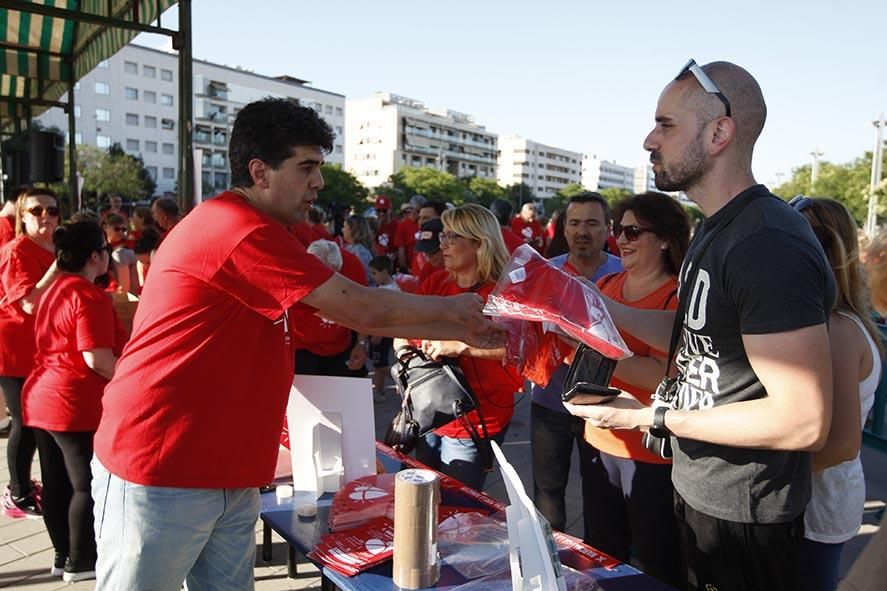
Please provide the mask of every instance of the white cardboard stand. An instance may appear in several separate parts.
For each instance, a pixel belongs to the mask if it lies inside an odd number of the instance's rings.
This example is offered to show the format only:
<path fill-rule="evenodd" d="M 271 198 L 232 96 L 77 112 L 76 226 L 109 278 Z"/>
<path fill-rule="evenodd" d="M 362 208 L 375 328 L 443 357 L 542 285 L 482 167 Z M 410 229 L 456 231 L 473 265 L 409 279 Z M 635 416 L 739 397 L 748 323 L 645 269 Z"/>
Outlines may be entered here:
<path fill-rule="evenodd" d="M 502 474 L 509 498 L 510 504 L 506 509 L 506 515 L 509 538 L 509 551 L 513 591 L 566 591 L 566 585 L 549 523 L 539 513 L 527 495 L 519 476 L 507 460 L 496 442 L 492 441 L 491 444 Z"/>
<path fill-rule="evenodd" d="M 345 483 L 364 476 L 375 474 L 374 417 L 371 380 L 367 379 L 295 375 L 287 406 L 287 416 L 295 490 L 314 492 L 318 499 L 324 492 L 336 492 Z"/>

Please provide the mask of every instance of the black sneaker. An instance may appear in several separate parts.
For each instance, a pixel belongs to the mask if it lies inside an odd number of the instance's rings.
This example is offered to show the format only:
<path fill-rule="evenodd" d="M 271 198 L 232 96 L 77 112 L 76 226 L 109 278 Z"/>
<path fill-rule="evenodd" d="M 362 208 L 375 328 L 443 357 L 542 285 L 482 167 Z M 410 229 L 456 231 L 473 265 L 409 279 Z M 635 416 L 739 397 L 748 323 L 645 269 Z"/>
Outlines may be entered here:
<path fill-rule="evenodd" d="M 95 579 L 96 577 L 95 564 L 94 560 L 88 563 L 76 565 L 69 559 L 65 562 L 63 575 L 62 576 L 63 581 L 71 583 L 72 582 Z"/>
<path fill-rule="evenodd" d="M 66 563 L 67 557 L 63 554 L 59 552 L 56 552 L 54 558 L 53 565 L 50 572 L 51 576 L 56 577 L 62 577 L 64 573 L 64 568 Z"/>

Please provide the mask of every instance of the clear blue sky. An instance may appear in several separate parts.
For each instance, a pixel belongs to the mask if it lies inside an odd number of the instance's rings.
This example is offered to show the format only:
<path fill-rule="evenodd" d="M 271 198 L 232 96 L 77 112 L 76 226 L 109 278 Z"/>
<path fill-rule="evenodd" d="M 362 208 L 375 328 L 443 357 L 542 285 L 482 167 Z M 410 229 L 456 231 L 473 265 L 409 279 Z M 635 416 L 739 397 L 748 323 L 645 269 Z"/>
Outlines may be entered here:
<path fill-rule="evenodd" d="M 760 81 L 769 110 L 768 120 L 756 151 L 755 173 L 759 181 L 773 184 L 777 174 L 811 161 L 810 153 L 818 146 L 827 160 L 844 164 L 874 147 L 875 130 L 871 123 L 887 105 L 887 5 L 883 0 L 809 1 L 628 0 L 607 3 L 591 0 L 453 0 L 432 2 L 419 0 L 340 1 L 256 0 L 249 2 L 193 0 L 194 57 L 270 75 L 287 74 L 311 81 L 315 87 L 362 99 L 376 91 L 388 91 L 421 100 L 431 107 L 445 107 L 472 114 L 477 122 L 502 135 L 516 133 L 531 139 L 632 165 L 648 161 L 641 142 L 651 127 L 658 93 L 691 56 L 701 63 L 728 60 L 747 68 Z M 164 26 L 175 24 L 176 7 L 164 15 Z M 142 35 L 137 42 L 156 46 L 162 41 Z"/>

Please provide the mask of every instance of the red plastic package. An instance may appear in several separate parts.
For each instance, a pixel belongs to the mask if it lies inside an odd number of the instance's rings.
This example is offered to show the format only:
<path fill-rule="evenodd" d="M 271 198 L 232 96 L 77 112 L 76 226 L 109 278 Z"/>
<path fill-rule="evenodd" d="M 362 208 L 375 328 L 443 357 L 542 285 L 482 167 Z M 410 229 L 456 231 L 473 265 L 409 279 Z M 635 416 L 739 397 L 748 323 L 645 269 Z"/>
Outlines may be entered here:
<path fill-rule="evenodd" d="M 507 327 L 507 338 L 503 363 L 515 367 L 523 377 L 542 387 L 546 387 L 557 368 L 564 363 L 573 350 L 573 346 L 567 343 L 557 334 L 545 331 L 542 323 L 510 318 L 506 318 L 501 322 Z"/>
<path fill-rule="evenodd" d="M 515 250 L 496 286 L 489 296 L 483 312 L 488 315 L 550 323 L 569 336 L 584 343 L 606 357 L 619 361 L 633 355 L 620 335 L 607 310 L 603 299 L 593 287 L 558 268 L 528 245 L 524 245 Z"/>
<path fill-rule="evenodd" d="M 354 480 L 346 484 L 334 495 L 329 514 L 328 526 L 332 533 L 357 527 L 379 517 L 386 517 L 393 520 L 394 510 L 394 487 L 395 473 L 384 473 L 364 477 Z"/>

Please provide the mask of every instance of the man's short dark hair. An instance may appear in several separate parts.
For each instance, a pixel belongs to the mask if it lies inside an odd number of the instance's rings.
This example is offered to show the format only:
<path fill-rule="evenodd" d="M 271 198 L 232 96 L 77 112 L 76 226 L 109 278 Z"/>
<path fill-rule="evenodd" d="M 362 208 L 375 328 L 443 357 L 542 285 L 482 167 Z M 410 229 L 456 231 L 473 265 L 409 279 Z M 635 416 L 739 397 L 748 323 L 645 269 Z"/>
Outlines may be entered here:
<path fill-rule="evenodd" d="M 291 157 L 296 146 L 318 146 L 326 153 L 332 152 L 334 135 L 331 128 L 313 109 L 299 106 L 294 100 L 268 97 L 245 106 L 237 115 L 231 135 L 229 150 L 232 187 L 250 187 L 254 184 L 247 165 L 253 159 L 259 159 L 275 170 L 286 160 Z"/>
<path fill-rule="evenodd" d="M 377 271 L 386 271 L 390 274 L 393 274 L 394 267 L 393 266 L 393 262 L 390 257 L 383 255 L 373 257 L 369 263 L 369 267 Z"/>
<path fill-rule="evenodd" d="M 510 202 L 500 198 L 496 198 L 491 203 L 489 208 L 497 219 L 500 226 L 509 226 L 511 222 L 511 218 L 513 217 L 513 208 Z"/>
<path fill-rule="evenodd" d="M 178 204 L 175 200 L 167 197 L 160 197 L 154 201 L 154 205 L 168 216 L 178 216 L 180 212 Z"/>
<path fill-rule="evenodd" d="M 33 187 L 26 185 L 20 185 L 6 189 L 5 200 L 6 202 L 17 203 L 19 196 L 27 191 Z"/>
<path fill-rule="evenodd" d="M 447 208 L 445 202 L 438 200 L 428 200 L 418 209 L 429 208 L 433 208 L 440 217 Z"/>
<path fill-rule="evenodd" d="M 605 222 L 609 224 L 611 221 L 611 209 L 606 199 L 600 193 L 589 191 L 583 191 L 573 196 L 568 200 L 567 207 L 571 204 L 599 203 L 603 210 L 605 218 Z"/>

